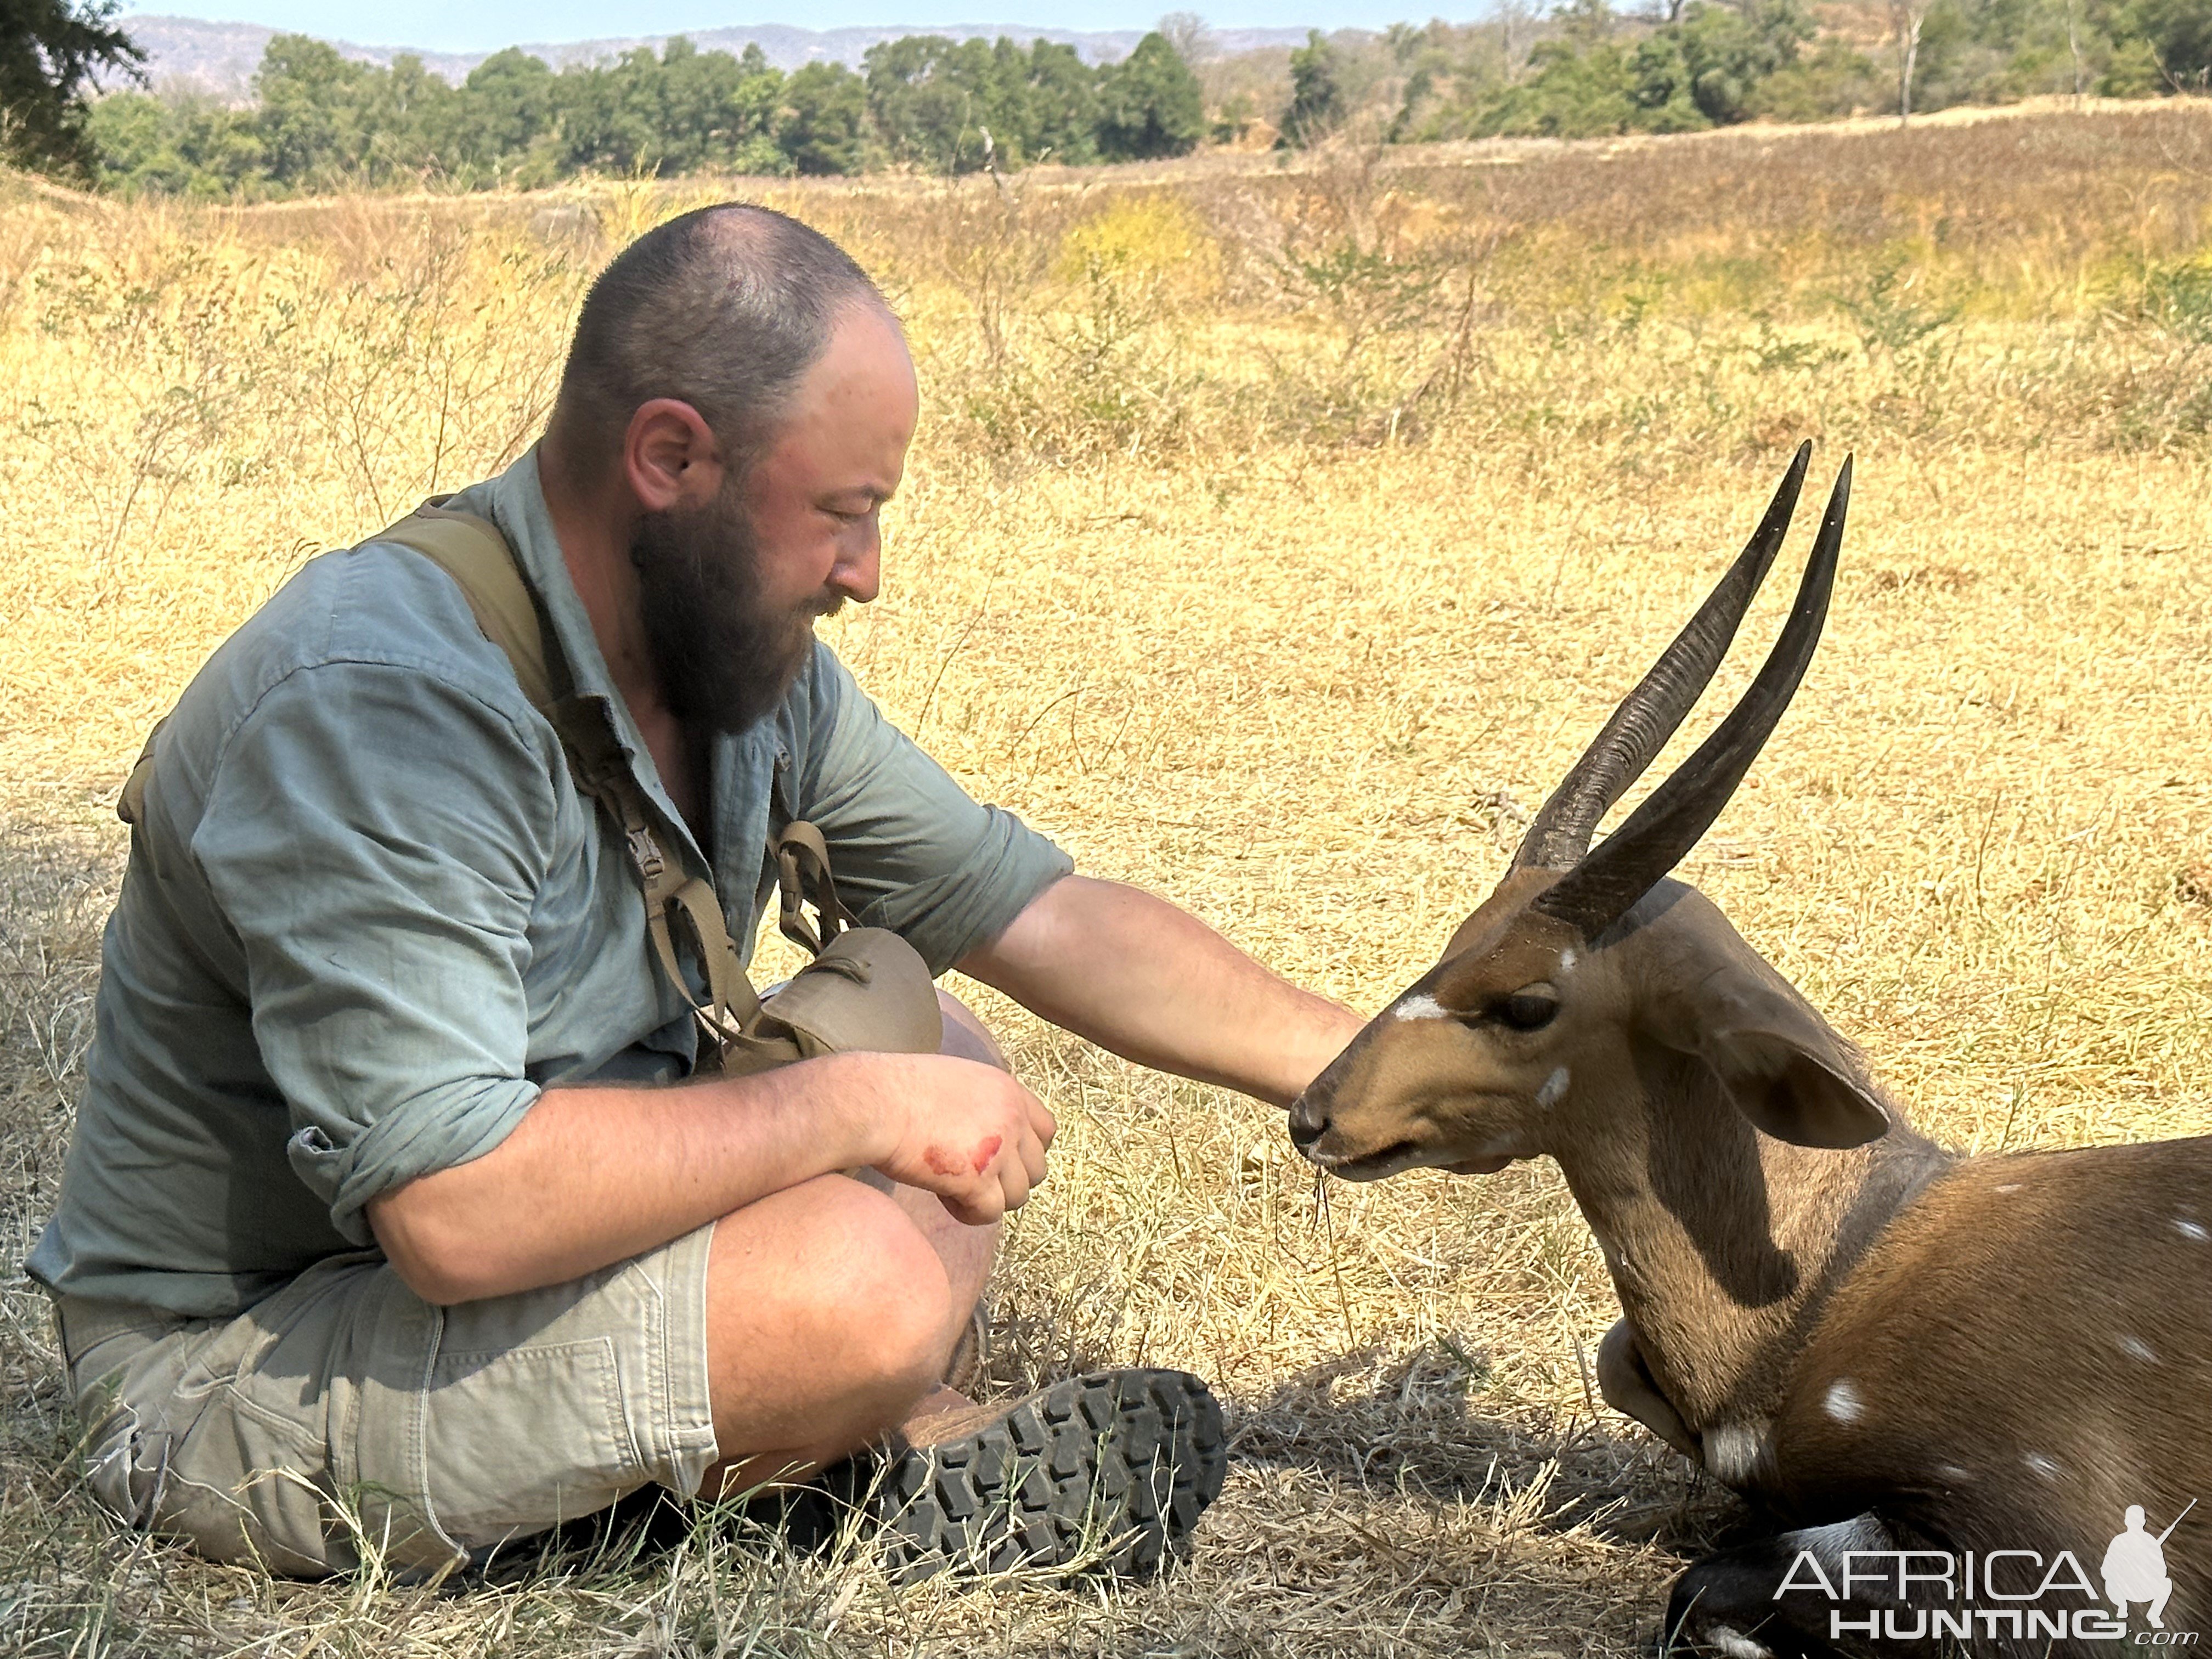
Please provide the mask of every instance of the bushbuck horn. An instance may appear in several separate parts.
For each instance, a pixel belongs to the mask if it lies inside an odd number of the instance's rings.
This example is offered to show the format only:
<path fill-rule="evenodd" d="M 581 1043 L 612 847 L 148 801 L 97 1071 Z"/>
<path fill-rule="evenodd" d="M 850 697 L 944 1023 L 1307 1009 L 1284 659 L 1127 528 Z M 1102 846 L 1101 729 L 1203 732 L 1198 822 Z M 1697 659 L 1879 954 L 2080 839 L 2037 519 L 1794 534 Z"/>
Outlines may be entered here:
<path fill-rule="evenodd" d="M 1790 617 L 1772 650 L 1746 695 L 1705 743 L 1632 813 L 1617 830 L 1534 902 L 1534 908 L 1572 924 L 1593 939 L 1611 927 L 1687 853 L 1722 811 L 1787 708 L 1813 657 L 1827 611 L 1848 507 L 1852 460 L 1847 456 L 1836 480 Z"/>
<path fill-rule="evenodd" d="M 1611 717 L 1534 818 L 1512 862 L 1518 867 L 1570 869 L 1585 854 L 1595 827 L 1619 797 L 1637 781 L 1695 705 L 1720 664 L 1786 536 L 1813 450 L 1809 440 L 1800 446 L 1767 510 L 1748 543 L 1706 600 Z"/>

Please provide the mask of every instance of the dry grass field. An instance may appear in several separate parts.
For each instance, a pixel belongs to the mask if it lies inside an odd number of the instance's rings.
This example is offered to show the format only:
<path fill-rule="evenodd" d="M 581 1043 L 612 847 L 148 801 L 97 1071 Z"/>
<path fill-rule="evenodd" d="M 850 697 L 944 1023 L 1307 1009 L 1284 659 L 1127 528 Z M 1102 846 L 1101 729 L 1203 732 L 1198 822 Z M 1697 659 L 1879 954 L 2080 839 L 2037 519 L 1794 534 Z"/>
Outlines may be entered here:
<path fill-rule="evenodd" d="M 1371 1009 L 1419 971 L 1499 872 L 1522 819 L 1743 539 L 1795 442 L 1819 440 L 1818 477 L 1856 450 L 1859 482 L 1833 622 L 1796 708 L 1687 872 L 1869 1057 L 1919 1123 L 1970 1149 L 2212 1132 L 2212 108 L 2195 103 L 1929 127 L 1258 159 L 1126 173 L 779 188 L 769 197 L 848 241 L 908 317 L 925 383 L 925 428 L 889 532 L 884 598 L 830 626 L 865 685 L 981 795 L 1017 807 L 1094 872 L 1169 893 L 1292 977 Z M 0 1650 L 33 1656 L 926 1655 L 1626 1655 L 1652 1640 L 1662 1586 L 1735 1512 L 1639 1430 L 1593 1404 L 1589 1364 L 1613 1307 L 1601 1261 L 1552 1167 L 1319 1190 L 1267 1109 L 1135 1070 L 981 997 L 1064 1130 L 1050 1182 L 1018 1218 L 994 1297 L 994 1373 L 1006 1387 L 1099 1359 L 1181 1364 L 1213 1378 L 1233 1413 L 1236 1462 L 1188 1564 L 1154 1585 L 890 1589 L 855 1556 L 794 1561 L 732 1523 L 521 1554 L 491 1582 L 278 1583 L 111 1533 L 60 1468 L 71 1438 L 42 1297 L 16 1273 L 58 1180 L 106 915 L 125 848 L 111 803 L 138 741 L 213 645 L 304 559 L 506 462 L 533 437 L 588 272 L 629 234 L 705 193 L 637 186 L 532 198 L 348 199 L 241 211 L 125 207 L 0 184 Z"/>

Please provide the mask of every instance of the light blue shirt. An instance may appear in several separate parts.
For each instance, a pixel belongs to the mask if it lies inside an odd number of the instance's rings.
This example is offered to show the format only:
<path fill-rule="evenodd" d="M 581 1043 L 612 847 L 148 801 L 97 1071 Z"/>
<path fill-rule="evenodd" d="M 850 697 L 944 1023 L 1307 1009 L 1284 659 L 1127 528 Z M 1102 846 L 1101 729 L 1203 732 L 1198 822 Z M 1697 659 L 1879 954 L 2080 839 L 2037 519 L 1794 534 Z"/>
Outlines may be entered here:
<path fill-rule="evenodd" d="M 211 1317 L 238 1312 L 325 1255 L 373 1242 L 362 1209 L 376 1195 L 497 1146 L 547 1085 L 580 1078 L 668 1080 L 689 1073 L 695 1052 L 687 1004 L 653 965 L 639 887 L 615 832 L 572 782 L 557 740 L 445 573 L 410 549 L 376 541 L 313 559 L 218 650 L 189 686 L 161 735 L 121 895 L 106 930 L 94 1041 L 57 1211 L 27 1264 L 53 1290 Z M 1072 862 L 1009 812 L 980 805 L 881 715 L 827 647 L 821 645 L 773 717 L 712 747 L 709 848 L 681 836 L 686 863 L 711 874 L 734 938 L 747 952 L 775 877 L 767 853 L 772 780 L 782 769 L 792 810 L 823 830 L 843 900 L 862 922 L 898 931 L 939 973 L 997 934 Z M 495 520 L 518 554 L 579 691 L 609 698 L 635 776 L 672 825 L 681 823 L 614 685 L 562 558 L 532 453 L 448 504 Z"/>

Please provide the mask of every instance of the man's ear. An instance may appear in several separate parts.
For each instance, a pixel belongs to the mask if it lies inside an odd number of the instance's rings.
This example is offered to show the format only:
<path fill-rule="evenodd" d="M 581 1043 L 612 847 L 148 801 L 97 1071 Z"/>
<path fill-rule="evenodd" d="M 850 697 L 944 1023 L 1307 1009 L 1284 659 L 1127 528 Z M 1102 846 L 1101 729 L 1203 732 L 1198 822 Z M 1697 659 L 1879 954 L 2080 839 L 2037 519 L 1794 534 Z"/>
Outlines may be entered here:
<path fill-rule="evenodd" d="M 1738 1110 L 1760 1131 L 1786 1142 L 1813 1147 L 1846 1149 L 1878 1139 L 1891 1121 L 1848 1045 L 1788 982 L 1755 956 L 1747 963 L 1732 963 L 1699 980 L 1675 1000 L 1661 1040 L 1700 1058 L 1712 1069 Z"/>
<path fill-rule="evenodd" d="M 649 513 L 665 512 L 680 506 L 696 507 L 713 498 L 720 487 L 723 468 L 719 446 L 703 416 L 689 402 L 662 397 L 643 403 L 634 411 L 625 432 L 622 461 L 624 476 L 641 509 Z"/>

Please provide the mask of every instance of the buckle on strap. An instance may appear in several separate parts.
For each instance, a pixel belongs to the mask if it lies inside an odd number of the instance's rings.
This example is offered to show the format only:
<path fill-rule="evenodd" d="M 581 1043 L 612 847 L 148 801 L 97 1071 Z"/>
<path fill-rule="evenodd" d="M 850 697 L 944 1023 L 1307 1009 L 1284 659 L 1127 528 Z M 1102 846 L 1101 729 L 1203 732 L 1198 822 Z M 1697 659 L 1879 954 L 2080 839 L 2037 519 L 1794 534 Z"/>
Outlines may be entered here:
<path fill-rule="evenodd" d="M 666 868 L 665 861 L 650 827 L 641 823 L 627 827 L 625 833 L 625 842 L 628 852 L 641 878 L 648 883 L 657 881 Z"/>

